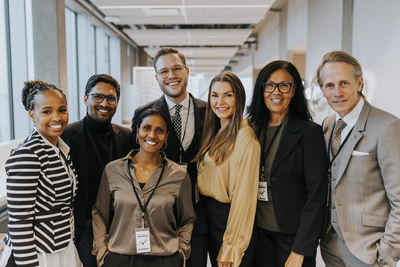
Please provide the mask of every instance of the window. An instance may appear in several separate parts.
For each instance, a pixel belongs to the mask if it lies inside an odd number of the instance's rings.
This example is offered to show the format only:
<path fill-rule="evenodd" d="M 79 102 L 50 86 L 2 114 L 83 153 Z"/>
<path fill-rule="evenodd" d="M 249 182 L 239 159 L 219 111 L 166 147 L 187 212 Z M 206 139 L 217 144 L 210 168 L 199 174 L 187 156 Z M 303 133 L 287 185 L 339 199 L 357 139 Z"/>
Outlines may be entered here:
<path fill-rule="evenodd" d="M 9 64 L 10 60 L 8 51 L 9 47 L 9 42 L 8 33 L 9 25 L 7 16 L 8 14 L 8 1 L 1 1 L 0 4 L 0 64 L 0 82 L 1 80 L 0 86 L 0 143 L 11 139 L 13 134 L 13 129 L 11 123 L 11 112 L 10 103 L 11 103 L 10 98 L 9 69 Z"/>

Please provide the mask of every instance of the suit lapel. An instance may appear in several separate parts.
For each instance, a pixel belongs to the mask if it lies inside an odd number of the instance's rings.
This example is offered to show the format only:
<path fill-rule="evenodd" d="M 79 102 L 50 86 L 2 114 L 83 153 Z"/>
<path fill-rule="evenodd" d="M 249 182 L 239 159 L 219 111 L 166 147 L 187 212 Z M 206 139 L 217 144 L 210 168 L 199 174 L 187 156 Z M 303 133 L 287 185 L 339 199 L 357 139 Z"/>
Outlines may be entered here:
<path fill-rule="evenodd" d="M 289 118 L 289 123 L 288 121 L 287 129 L 279 145 L 279 148 L 276 155 L 271 171 L 271 174 L 277 168 L 282 161 L 286 158 L 296 145 L 301 138 L 303 134 L 301 133 L 300 128 L 299 122 L 291 118 Z"/>
<path fill-rule="evenodd" d="M 371 106 L 365 100 L 365 102 L 359 117 L 355 125 L 342 149 L 339 153 L 338 158 L 340 161 L 337 178 L 337 182 L 335 186 L 339 183 L 344 173 L 347 168 L 350 158 L 355 147 L 364 135 L 362 133 L 365 129 L 366 122 L 368 118 Z"/>

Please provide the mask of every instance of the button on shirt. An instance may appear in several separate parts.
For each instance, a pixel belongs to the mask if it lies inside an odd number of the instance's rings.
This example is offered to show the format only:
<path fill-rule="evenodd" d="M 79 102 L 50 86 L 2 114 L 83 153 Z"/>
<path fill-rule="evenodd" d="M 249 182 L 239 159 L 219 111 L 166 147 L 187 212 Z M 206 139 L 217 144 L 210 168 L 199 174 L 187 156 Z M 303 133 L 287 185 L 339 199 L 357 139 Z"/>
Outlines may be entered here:
<path fill-rule="evenodd" d="M 182 106 L 179 113 L 180 113 L 182 122 L 182 127 L 180 139 L 184 138 L 182 142 L 182 145 L 185 151 L 188 147 L 189 147 L 191 143 L 194 136 L 195 128 L 195 127 L 194 104 L 192 99 L 190 97 L 188 93 L 186 97 L 182 102 L 178 103 L 179 104 L 183 105 Z M 164 96 L 167 104 L 168 105 L 169 113 L 171 118 L 174 116 L 175 112 L 175 107 L 176 103 L 172 102 L 168 97 Z M 189 100 L 190 102 L 190 113 L 189 110 Z M 189 111 L 189 115 L 188 117 L 188 113 Z"/>

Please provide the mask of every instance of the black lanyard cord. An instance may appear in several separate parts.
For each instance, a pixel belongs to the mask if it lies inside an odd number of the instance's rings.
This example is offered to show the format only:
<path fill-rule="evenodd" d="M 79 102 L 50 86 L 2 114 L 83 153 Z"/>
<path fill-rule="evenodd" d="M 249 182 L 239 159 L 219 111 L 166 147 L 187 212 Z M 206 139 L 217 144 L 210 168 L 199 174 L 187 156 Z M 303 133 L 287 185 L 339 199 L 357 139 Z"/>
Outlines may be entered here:
<path fill-rule="evenodd" d="M 140 199 L 137 191 L 134 185 L 133 181 L 133 177 L 130 171 L 130 167 L 129 166 L 130 162 L 128 160 L 128 172 L 130 175 L 130 179 L 132 186 L 134 192 L 140 207 L 143 214 L 146 212 L 146 209 L 151 199 L 154 194 L 156 189 L 160 182 L 163 175 L 166 163 L 164 159 L 163 160 L 163 166 L 159 177 L 155 186 L 147 200 L 144 205 L 142 203 Z"/>

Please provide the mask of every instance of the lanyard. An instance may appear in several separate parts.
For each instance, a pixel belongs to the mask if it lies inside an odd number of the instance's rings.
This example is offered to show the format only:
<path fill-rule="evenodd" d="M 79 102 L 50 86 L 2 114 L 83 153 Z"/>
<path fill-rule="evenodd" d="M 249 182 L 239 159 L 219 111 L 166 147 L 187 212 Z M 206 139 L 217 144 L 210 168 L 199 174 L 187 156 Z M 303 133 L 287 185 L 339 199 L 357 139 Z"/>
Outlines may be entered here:
<path fill-rule="evenodd" d="M 342 148 L 345 144 L 349 138 L 354 128 L 354 125 L 353 127 L 346 136 L 344 140 L 341 144 L 338 151 L 335 156 L 334 155 L 330 161 L 329 160 L 328 171 L 328 185 L 327 204 L 328 209 L 331 204 L 331 194 L 332 182 L 331 167 L 333 162 L 337 156 L 340 152 Z M 332 129 L 329 139 L 328 144 L 328 158 L 331 151 L 331 145 L 333 133 L 336 123 L 335 121 L 335 124 Z"/>
<path fill-rule="evenodd" d="M 279 125 L 279 126 L 277 130 L 275 132 L 267 148 L 267 150 L 262 149 L 260 165 L 261 165 L 261 171 L 260 180 L 263 181 L 264 181 L 264 168 L 265 160 L 268 155 L 273 144 L 281 129 L 283 122 Z M 264 133 L 264 142 L 266 138 L 266 129 L 268 128 L 265 128 Z"/>
<path fill-rule="evenodd" d="M 129 163 L 131 163 L 128 160 L 128 172 L 130 176 L 131 179 L 130 179 L 132 186 L 134 192 L 140 207 L 142 212 L 142 228 L 144 228 L 144 216 L 146 212 L 146 209 L 158 185 L 162 178 L 166 163 L 165 164 L 165 160 L 163 160 L 163 166 L 159 177 L 155 186 L 147 200 L 143 205 L 140 199 L 133 182 L 133 177 L 130 171 Z"/>
<path fill-rule="evenodd" d="M 71 190 L 70 196 L 71 198 L 71 202 L 70 207 L 72 210 L 73 206 L 74 200 L 74 195 L 75 181 L 74 176 L 72 176 L 70 172 L 69 161 L 61 150 L 60 149 L 60 153 L 62 158 L 65 163 L 68 174 L 72 185 Z"/>
<path fill-rule="evenodd" d="M 183 146 L 183 144 L 186 133 L 187 126 L 190 112 L 191 104 L 191 99 L 189 96 L 189 101 L 188 110 L 186 118 L 184 130 L 182 138 L 182 140 L 178 137 L 180 144 L 180 148 L 179 146 L 180 153 L 179 164 L 182 164 L 182 155 L 184 151 Z"/>

